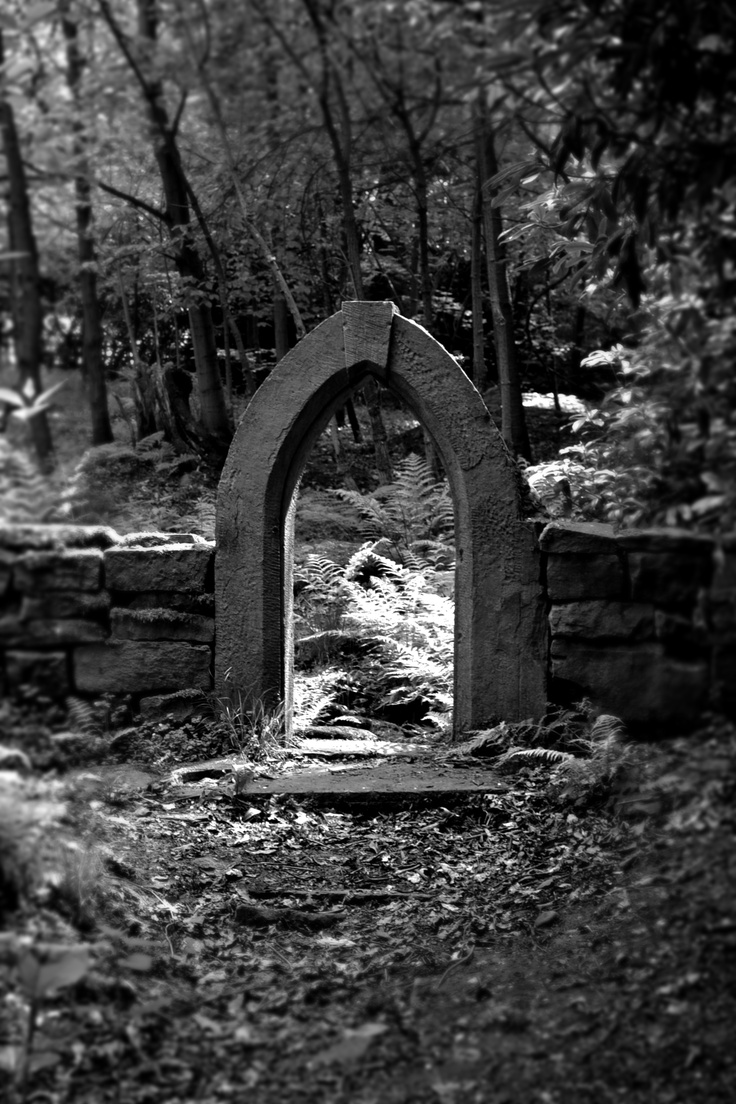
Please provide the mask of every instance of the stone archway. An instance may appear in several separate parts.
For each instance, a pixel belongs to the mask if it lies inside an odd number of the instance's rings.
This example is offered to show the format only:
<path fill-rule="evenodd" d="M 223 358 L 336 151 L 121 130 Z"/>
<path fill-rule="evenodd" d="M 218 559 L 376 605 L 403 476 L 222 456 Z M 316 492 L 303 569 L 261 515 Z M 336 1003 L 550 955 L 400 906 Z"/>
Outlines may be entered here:
<path fill-rule="evenodd" d="M 479 394 L 452 356 L 420 326 L 400 316 L 391 302 L 345 302 L 342 310 L 321 324 L 281 361 L 252 399 L 235 434 L 219 485 L 217 509 L 215 686 L 218 696 L 269 706 L 285 703 L 287 729 L 291 724 L 293 669 L 292 577 L 294 517 L 299 479 L 313 444 L 337 408 L 369 373 L 403 399 L 434 438 L 450 483 L 456 520 L 455 731 L 485 727 L 500 719 L 515 720 L 542 715 L 546 701 L 546 625 L 534 532 L 521 517 L 518 472 Z"/>

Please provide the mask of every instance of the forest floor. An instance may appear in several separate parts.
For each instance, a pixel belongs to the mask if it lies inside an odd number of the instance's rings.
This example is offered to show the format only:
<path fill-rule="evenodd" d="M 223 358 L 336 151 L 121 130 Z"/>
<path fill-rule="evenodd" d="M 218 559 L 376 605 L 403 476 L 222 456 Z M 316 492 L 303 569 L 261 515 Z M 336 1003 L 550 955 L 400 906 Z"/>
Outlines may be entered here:
<path fill-rule="evenodd" d="M 430 739 L 410 770 L 481 779 L 480 793 L 374 794 L 359 804 L 339 794 L 269 794 L 294 772 L 326 767 L 308 748 L 269 748 L 240 767 L 234 733 L 208 717 L 140 723 L 120 734 L 71 733 L 63 715 L 0 703 L 2 741 L 25 752 L 18 771 L 0 771 L 0 1098 L 12 1104 L 198 1104 L 246 1100 L 258 1104 L 652 1104 L 731 1104 L 736 1096 L 736 893 L 736 729 L 712 715 L 691 735 L 640 747 L 614 785 L 564 786 L 553 763 L 498 766 L 477 747 Z M 194 472 L 171 483 L 165 455 L 120 473 L 120 487 L 99 464 L 100 518 L 121 529 L 191 527 L 211 537 L 216 484 Z M 356 544 L 352 521 L 327 495 L 336 469 L 325 438 L 305 486 L 296 529 L 302 548 Z M 235 755 L 235 769 L 182 785 L 181 768 Z M 399 425 L 402 454 L 420 443 L 416 425 Z M 346 771 L 378 760 L 331 757 L 328 769 Z M 113 502 L 124 505 L 119 518 L 103 513 Z"/>
<path fill-rule="evenodd" d="M 172 767 L 213 754 L 216 729 L 208 719 L 141 725 L 101 756 L 99 741 L 76 742 L 77 756 L 42 723 L 5 715 L 39 769 L 23 780 L 23 812 L 36 880 L 0 941 L 0 1085 L 8 1101 L 53 1104 L 211 1104 L 219 1101 L 430 1104 L 607 1104 L 681 1104 L 733 1102 L 736 1082 L 736 918 L 734 914 L 736 729 L 712 717 L 698 734 L 643 749 L 640 764 L 622 788 L 571 795 L 550 784 L 550 764 L 504 771 L 500 793 L 443 796 L 441 803 L 378 796 L 357 808 L 334 805 L 329 796 L 254 794 L 233 775 L 182 787 Z M 437 766 L 484 770 L 493 765 L 464 746 L 438 745 L 429 754 Z M 256 776 L 278 777 L 304 763 L 285 753 L 256 765 Z"/>

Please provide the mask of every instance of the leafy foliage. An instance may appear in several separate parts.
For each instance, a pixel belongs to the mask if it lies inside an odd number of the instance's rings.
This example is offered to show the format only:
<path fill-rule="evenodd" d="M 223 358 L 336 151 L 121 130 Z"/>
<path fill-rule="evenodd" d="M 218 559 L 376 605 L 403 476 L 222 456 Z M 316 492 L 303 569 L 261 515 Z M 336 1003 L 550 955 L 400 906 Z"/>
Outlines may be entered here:
<path fill-rule="evenodd" d="M 29 522 L 42 522 L 55 520 L 58 510 L 58 494 L 50 483 L 48 476 L 40 471 L 37 465 L 23 450 L 15 447 L 0 435 L 0 523 L 11 524 Z"/>
<path fill-rule="evenodd" d="M 432 571 L 426 563 L 423 570 L 407 567 L 378 553 L 380 542 L 363 544 L 343 568 L 323 557 L 309 556 L 296 575 L 301 584 L 294 607 L 298 656 L 301 642 L 308 642 L 310 663 L 316 657 L 331 673 L 322 673 L 320 692 L 329 694 L 329 702 L 319 713 L 339 711 L 414 720 L 434 711 L 445 712 L 451 708 L 454 653 L 454 605 L 451 600 L 436 593 L 431 586 Z M 348 667 L 342 674 L 334 666 L 339 655 Z"/>
<path fill-rule="evenodd" d="M 334 493 L 357 509 L 362 520 L 362 531 L 365 539 L 375 541 L 384 539 L 394 544 L 401 553 L 411 552 L 419 541 L 438 541 L 437 554 L 446 553 L 453 539 L 454 523 L 454 511 L 447 484 L 436 480 L 427 461 L 413 452 L 397 463 L 394 481 L 379 488 L 370 495 L 348 490 L 339 490 Z M 424 551 L 433 551 L 432 546 L 424 544 Z"/>

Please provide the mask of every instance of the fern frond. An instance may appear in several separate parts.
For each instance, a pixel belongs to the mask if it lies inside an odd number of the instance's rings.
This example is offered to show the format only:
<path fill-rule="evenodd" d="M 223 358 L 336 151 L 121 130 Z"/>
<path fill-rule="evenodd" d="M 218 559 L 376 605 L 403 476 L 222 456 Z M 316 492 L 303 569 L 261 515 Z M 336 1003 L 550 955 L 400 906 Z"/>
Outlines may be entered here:
<path fill-rule="evenodd" d="M 624 723 L 621 719 L 614 715 L 601 714 L 595 721 L 590 732 L 590 737 L 591 742 L 602 743 L 619 740 L 625 738 L 626 732 Z"/>
<path fill-rule="evenodd" d="M 104 723 L 100 715 L 99 707 L 93 703 L 74 696 L 68 696 L 65 702 L 70 723 L 79 734 L 90 737 L 98 737 L 104 734 Z"/>
<path fill-rule="evenodd" d="M 49 479 L 23 450 L 13 446 L 5 438 L 0 438 L 0 523 L 13 524 L 51 521 L 57 516 L 58 492 Z"/>
<path fill-rule="evenodd" d="M 512 747 L 498 757 L 495 761 L 496 765 L 502 765 L 517 759 L 528 759 L 539 760 L 557 764 L 563 764 L 580 762 L 576 757 L 567 752 L 549 748 L 535 747 L 528 748 Z"/>
<path fill-rule="evenodd" d="M 435 481 L 427 461 L 415 454 L 410 454 L 397 464 L 394 481 L 379 488 L 372 494 L 366 496 L 354 491 L 342 490 L 333 492 L 355 507 L 362 520 L 364 533 L 374 540 L 385 538 L 408 547 L 418 540 L 435 538 L 440 536 L 452 539 L 454 527 L 454 510 L 447 483 Z"/>

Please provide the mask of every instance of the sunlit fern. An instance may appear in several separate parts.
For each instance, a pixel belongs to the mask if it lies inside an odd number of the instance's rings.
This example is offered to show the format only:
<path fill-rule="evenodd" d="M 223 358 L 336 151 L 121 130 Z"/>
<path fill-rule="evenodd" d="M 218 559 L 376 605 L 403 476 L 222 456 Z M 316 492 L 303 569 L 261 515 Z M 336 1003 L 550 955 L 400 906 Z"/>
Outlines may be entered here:
<path fill-rule="evenodd" d="M 362 520 L 362 532 L 365 538 L 372 540 L 386 538 L 406 548 L 411 548 L 415 541 L 439 539 L 452 543 L 454 526 L 454 511 L 447 483 L 435 480 L 427 461 L 412 452 L 397 464 L 394 482 L 380 487 L 371 494 L 365 495 L 351 490 L 341 490 L 333 492 L 357 509 Z"/>
<path fill-rule="evenodd" d="M 12 445 L 6 440 L 0 437 L 0 523 L 11 524 L 46 522 L 56 519 L 59 494 L 49 477 L 41 472 L 35 463 L 21 448 Z"/>

